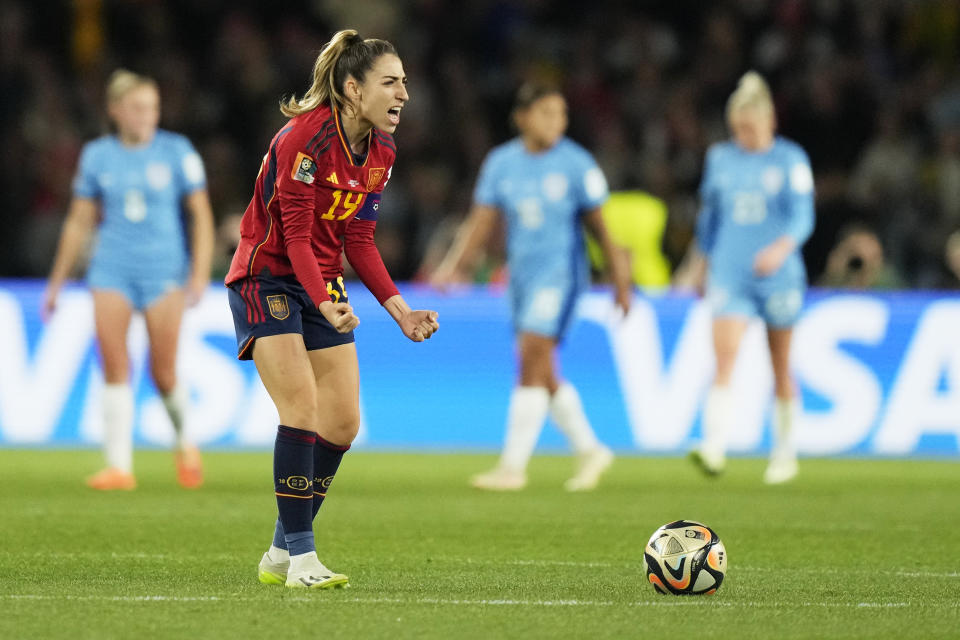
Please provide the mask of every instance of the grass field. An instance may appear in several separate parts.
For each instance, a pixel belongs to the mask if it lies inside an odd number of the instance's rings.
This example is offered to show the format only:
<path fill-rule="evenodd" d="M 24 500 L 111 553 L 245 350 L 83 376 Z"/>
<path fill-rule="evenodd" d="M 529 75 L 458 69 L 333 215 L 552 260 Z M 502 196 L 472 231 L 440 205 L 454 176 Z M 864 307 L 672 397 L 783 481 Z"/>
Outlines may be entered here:
<path fill-rule="evenodd" d="M 193 493 L 176 487 L 169 454 L 137 452 L 139 488 L 133 493 L 98 494 L 83 488 L 82 478 L 100 462 L 97 452 L 0 450 L 0 638 L 592 638 L 675 637 L 710 638 L 960 638 L 960 464 L 941 461 L 805 460 L 796 483 L 775 489 L 760 484 L 763 460 L 732 460 L 726 477 L 712 481 L 699 477 L 680 459 L 621 457 L 596 493 L 569 496 L 560 487 L 572 462 L 562 457 L 537 457 L 531 467 L 531 487 L 518 494 L 486 494 L 468 488 L 466 476 L 491 464 L 492 456 L 350 453 L 316 524 L 320 559 L 351 577 L 350 589 L 327 592 L 294 591 L 258 584 L 255 567 L 270 538 L 274 512 L 269 453 L 218 453 L 206 455 L 208 483 Z M 731 561 L 726 581 L 714 597 L 658 596 L 642 577 L 642 548 L 655 527 L 678 518 L 701 519 L 723 538 Z"/>

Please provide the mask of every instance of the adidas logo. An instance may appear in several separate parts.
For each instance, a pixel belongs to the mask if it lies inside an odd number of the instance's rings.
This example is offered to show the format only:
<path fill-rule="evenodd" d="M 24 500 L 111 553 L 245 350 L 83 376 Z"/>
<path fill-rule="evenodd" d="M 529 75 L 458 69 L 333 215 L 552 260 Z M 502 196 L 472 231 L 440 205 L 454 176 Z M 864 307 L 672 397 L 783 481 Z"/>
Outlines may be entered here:
<path fill-rule="evenodd" d="M 332 172 L 325 180 L 334 184 L 339 184 L 338 179 L 335 172 Z"/>

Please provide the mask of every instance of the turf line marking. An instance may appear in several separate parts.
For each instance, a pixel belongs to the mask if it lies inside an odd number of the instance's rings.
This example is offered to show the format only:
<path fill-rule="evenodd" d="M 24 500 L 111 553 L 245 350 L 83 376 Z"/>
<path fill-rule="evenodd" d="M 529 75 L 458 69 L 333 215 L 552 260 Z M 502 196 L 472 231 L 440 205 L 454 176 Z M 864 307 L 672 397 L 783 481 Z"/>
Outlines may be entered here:
<path fill-rule="evenodd" d="M 821 602 L 731 602 L 714 599 L 694 599 L 626 602 L 578 600 L 451 599 L 433 598 L 417 598 L 359 597 L 342 599 L 333 597 L 326 603 L 387 604 L 419 605 L 470 606 L 543 607 L 672 607 L 772 608 L 783 609 L 796 607 L 809 608 L 848 608 L 895 609 L 911 607 L 942 609 L 959 609 L 960 604 L 913 604 L 905 602 L 871 602 L 849 603 Z M 185 603 L 208 602 L 264 602 L 263 598 L 224 596 L 168 596 L 158 595 L 126 596 L 15 594 L 0 594 L 0 600 L 51 601 L 140 602 L 160 602 Z M 282 601 L 317 602 L 315 597 L 287 597 Z"/>

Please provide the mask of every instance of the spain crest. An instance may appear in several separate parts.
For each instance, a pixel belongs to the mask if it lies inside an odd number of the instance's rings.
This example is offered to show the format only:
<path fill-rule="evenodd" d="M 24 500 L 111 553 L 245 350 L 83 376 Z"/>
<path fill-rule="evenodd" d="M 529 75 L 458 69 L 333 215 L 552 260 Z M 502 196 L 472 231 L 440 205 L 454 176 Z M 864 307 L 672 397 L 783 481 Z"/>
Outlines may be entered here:
<path fill-rule="evenodd" d="M 270 295 L 266 297 L 269 311 L 272 317 L 279 320 L 285 320 L 289 315 L 289 307 L 286 295 L 284 294 L 279 294 L 277 295 Z"/>
<path fill-rule="evenodd" d="M 379 184 L 385 172 L 385 168 L 370 168 L 368 172 L 367 191 L 373 191 L 375 187 Z"/>

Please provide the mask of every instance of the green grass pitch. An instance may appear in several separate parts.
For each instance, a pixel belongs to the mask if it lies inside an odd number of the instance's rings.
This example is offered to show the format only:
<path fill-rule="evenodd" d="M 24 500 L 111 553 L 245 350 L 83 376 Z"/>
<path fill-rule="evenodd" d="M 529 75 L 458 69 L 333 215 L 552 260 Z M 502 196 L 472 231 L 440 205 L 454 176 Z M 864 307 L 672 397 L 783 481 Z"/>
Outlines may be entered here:
<path fill-rule="evenodd" d="M 255 566 L 270 540 L 274 512 L 269 453 L 208 453 L 206 486 L 194 492 L 175 485 L 171 456 L 159 451 L 137 452 L 139 489 L 130 493 L 98 494 L 83 487 L 82 478 L 97 468 L 100 456 L 94 451 L 4 450 L 0 460 L 0 638 L 589 638 L 680 637 L 703 638 L 960 638 L 960 464 L 947 461 L 804 460 L 798 481 L 778 488 L 761 485 L 762 459 L 733 459 L 724 478 L 703 479 L 680 458 L 620 457 L 597 492 L 570 496 L 560 488 L 572 465 L 568 457 L 538 456 L 532 462 L 530 488 L 517 494 L 486 494 L 467 487 L 467 476 L 492 464 L 493 456 L 350 452 L 316 524 L 319 555 L 330 567 L 351 576 L 350 589 L 307 593 L 258 584 Z M 699 519 L 714 528 L 725 542 L 730 562 L 726 581 L 715 596 L 679 597 L 657 595 L 643 577 L 642 549 L 657 526 L 678 518 Z"/>

